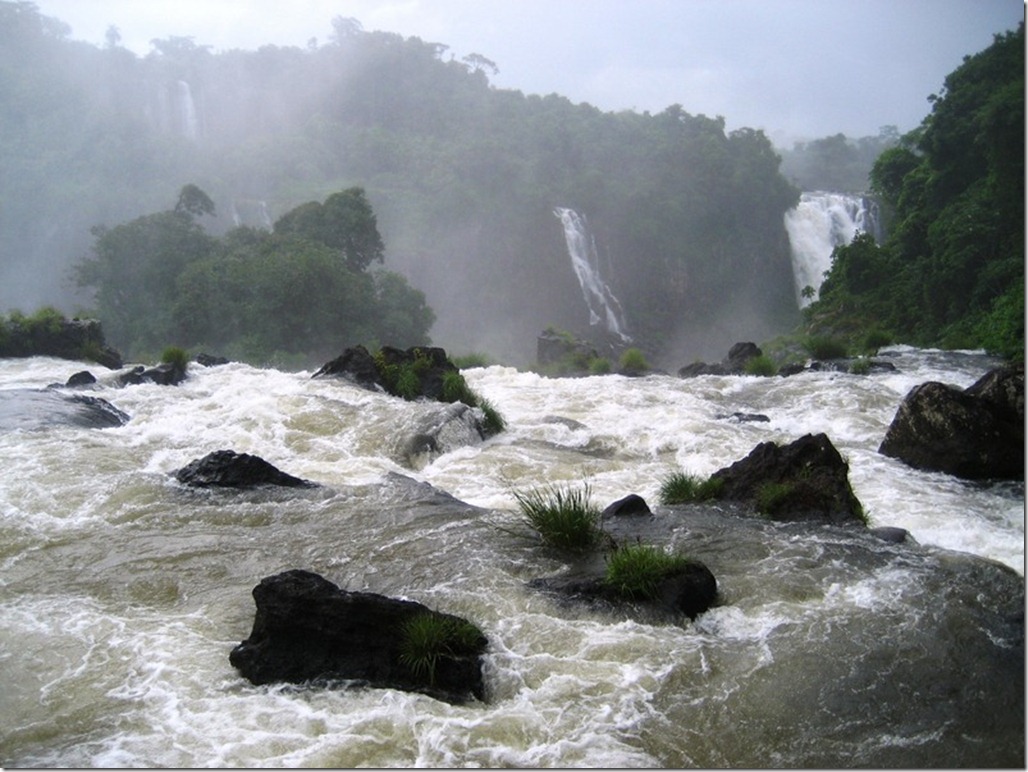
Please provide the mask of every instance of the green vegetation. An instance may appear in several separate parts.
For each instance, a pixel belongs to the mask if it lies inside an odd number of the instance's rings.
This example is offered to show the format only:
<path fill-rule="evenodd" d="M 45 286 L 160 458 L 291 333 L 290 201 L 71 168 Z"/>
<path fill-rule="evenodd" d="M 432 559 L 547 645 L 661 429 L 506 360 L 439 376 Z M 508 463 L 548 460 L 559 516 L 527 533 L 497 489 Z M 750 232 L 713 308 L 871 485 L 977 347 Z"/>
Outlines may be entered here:
<path fill-rule="evenodd" d="M 679 472 L 675 472 L 666 477 L 661 484 L 659 492 L 659 501 L 665 505 L 674 505 L 705 501 L 717 498 L 723 485 L 723 479 L 713 477 L 705 479 L 695 476 Z"/>
<path fill-rule="evenodd" d="M 871 331 L 886 329 L 897 339 L 912 344 L 951 347 L 982 347 L 1011 359 L 1024 359 L 1024 178 L 1024 23 L 1016 31 L 996 35 L 992 46 L 970 57 L 945 78 L 943 93 L 931 96 L 932 109 L 921 125 L 879 156 L 871 171 L 871 187 L 888 214 L 888 238 L 880 245 L 868 234 L 860 234 L 848 245 L 837 248 L 817 301 L 805 308 L 806 328 L 813 333 L 846 336 L 853 346 Z"/>
<path fill-rule="evenodd" d="M 635 347 L 631 347 L 624 350 L 619 359 L 619 368 L 620 372 L 637 373 L 645 372 L 650 369 L 646 357 L 640 349 Z"/>
<path fill-rule="evenodd" d="M 589 372 L 593 375 L 605 375 L 611 373 L 611 363 L 606 357 L 596 357 L 589 362 Z"/>
<path fill-rule="evenodd" d="M 528 525 L 538 533 L 546 545 L 566 551 L 584 551 L 600 542 L 601 532 L 598 526 L 600 512 L 590 502 L 590 488 L 586 485 L 582 488 L 551 486 L 526 492 L 514 491 L 513 495 Z"/>
<path fill-rule="evenodd" d="M 478 352 L 473 352 L 463 355 L 450 357 L 455 366 L 462 370 L 483 367 L 488 367 L 494 363 L 488 355 Z"/>
<path fill-rule="evenodd" d="M 813 359 L 820 360 L 840 359 L 848 356 L 848 349 L 846 343 L 839 339 L 832 337 L 820 335 L 811 335 L 803 343 L 804 347 Z"/>
<path fill-rule="evenodd" d="M 160 362 L 164 364 L 169 364 L 181 370 L 185 370 L 188 366 L 189 356 L 186 350 L 180 347 L 171 346 L 164 349 L 160 358 Z"/>
<path fill-rule="evenodd" d="M 871 363 L 869 359 L 865 357 L 860 357 L 852 361 L 849 372 L 855 375 L 866 375 L 870 373 L 871 367 Z"/>
<path fill-rule="evenodd" d="M 435 613 L 422 613 L 409 618 L 400 631 L 400 662 L 407 667 L 416 678 L 427 680 L 429 686 L 434 686 L 437 662 L 440 658 L 471 655 L 478 651 L 484 638 L 482 631 L 466 620 Z"/>
<path fill-rule="evenodd" d="M 775 514 L 782 505 L 795 493 L 796 487 L 794 483 L 783 482 L 777 483 L 769 482 L 763 484 L 757 489 L 755 497 L 755 505 L 758 512 L 768 516 Z"/>
<path fill-rule="evenodd" d="M 153 350 L 163 341 L 176 338 L 195 348 L 212 348 L 257 364 L 292 358 L 317 362 L 337 352 L 339 347 L 378 337 L 412 345 L 428 342 L 427 332 L 435 317 L 421 293 L 409 287 L 401 276 L 382 271 L 368 272 L 369 263 L 382 260 L 382 245 L 371 208 L 361 188 L 352 188 L 329 196 L 323 205 L 312 201 L 286 213 L 271 232 L 236 227 L 219 239 L 205 233 L 196 217 L 212 213 L 213 204 L 197 186 L 186 185 L 174 210 L 141 217 L 113 228 L 95 227 L 93 255 L 78 265 L 76 275 L 80 286 L 94 288 L 97 315 L 103 320 L 108 337 L 133 353 Z M 395 373 L 395 384 L 402 390 L 412 387 L 411 375 Z"/>
<path fill-rule="evenodd" d="M 660 583 L 664 578 L 681 570 L 690 563 L 689 559 L 681 555 L 670 554 L 655 547 L 639 544 L 620 547 L 612 552 L 607 559 L 605 583 L 622 596 L 639 599 L 653 599 L 658 595 Z"/>
<path fill-rule="evenodd" d="M 744 369 L 746 374 L 762 376 L 774 376 L 778 371 L 778 367 L 770 356 L 766 354 L 762 354 L 750 359 L 746 364 Z"/>

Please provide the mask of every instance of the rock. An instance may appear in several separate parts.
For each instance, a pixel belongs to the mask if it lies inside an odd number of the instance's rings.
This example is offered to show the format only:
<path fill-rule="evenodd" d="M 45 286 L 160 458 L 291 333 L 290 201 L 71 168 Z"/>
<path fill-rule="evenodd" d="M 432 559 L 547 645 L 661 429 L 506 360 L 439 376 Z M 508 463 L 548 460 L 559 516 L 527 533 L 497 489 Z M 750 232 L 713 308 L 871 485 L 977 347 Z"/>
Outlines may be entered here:
<path fill-rule="evenodd" d="M 616 516 L 648 515 L 652 513 L 646 501 L 640 496 L 636 494 L 629 494 L 629 495 L 610 504 L 602 511 L 601 518 Z"/>
<path fill-rule="evenodd" d="M 917 544 L 910 532 L 903 528 L 892 526 L 883 526 L 870 529 L 870 533 L 887 542 L 900 544 L 907 543 Z"/>
<path fill-rule="evenodd" d="M 770 422 L 770 418 L 766 415 L 739 412 L 735 412 L 731 414 L 721 414 L 717 415 L 717 419 L 725 419 L 740 423 L 751 422 Z"/>
<path fill-rule="evenodd" d="M 591 344 L 574 336 L 570 333 L 557 331 L 552 328 L 548 328 L 537 337 L 537 363 L 541 368 L 556 367 L 569 371 L 585 373 L 589 371 L 590 362 L 599 358 L 599 354 Z"/>
<path fill-rule="evenodd" d="M 317 370 L 312 377 L 342 377 L 362 387 L 374 390 L 384 390 L 374 358 L 363 345 L 347 349 L 338 357 L 327 363 Z"/>
<path fill-rule="evenodd" d="M 992 370 L 965 391 L 940 382 L 926 382 L 911 389 L 900 405 L 879 448 L 881 454 L 896 458 L 917 469 L 943 472 L 965 479 L 1024 479 L 1024 373 L 1023 364 Z"/>
<path fill-rule="evenodd" d="M 683 614 L 692 619 L 715 605 L 718 596 L 717 581 L 711 571 L 701 562 L 689 561 L 678 570 L 665 576 L 658 585 L 655 597 L 647 599 L 625 597 L 606 581 L 602 574 L 585 575 L 575 572 L 560 576 L 541 578 L 529 581 L 529 587 L 562 596 L 570 600 L 601 604 L 611 608 L 623 608 L 627 605 L 649 607 L 651 611 L 667 614 L 673 617 Z"/>
<path fill-rule="evenodd" d="M 97 380 L 90 371 L 80 371 L 69 377 L 65 385 L 68 388 L 79 388 L 91 385 L 96 384 Z"/>
<path fill-rule="evenodd" d="M 187 378 L 186 369 L 180 365 L 171 363 L 163 363 L 147 369 L 144 365 L 137 365 L 130 369 L 119 373 L 116 378 L 116 385 L 121 386 L 138 385 L 146 383 L 154 383 L 160 385 L 177 385 Z"/>
<path fill-rule="evenodd" d="M 479 409 L 458 402 L 444 405 L 422 417 L 415 433 L 406 443 L 400 454 L 401 458 L 408 467 L 419 470 L 439 456 L 459 448 L 478 444 L 486 438 L 485 419 L 484 413 Z"/>
<path fill-rule="evenodd" d="M 93 319 L 66 319 L 58 317 L 34 324 L 31 319 L 18 323 L 11 323 L 6 326 L 4 339 L 0 344 L 0 357 L 17 357 L 48 356 L 76 360 L 92 360 L 110 369 L 117 369 L 123 366 L 120 354 L 106 345 L 100 321 Z"/>
<path fill-rule="evenodd" d="M 176 480 L 184 484 L 195 487 L 226 487 L 247 489 L 262 486 L 302 487 L 307 488 L 319 486 L 315 483 L 292 476 L 279 470 L 271 464 L 259 457 L 243 453 L 239 454 L 231 450 L 219 450 L 193 461 L 175 473 Z"/>
<path fill-rule="evenodd" d="M 128 422 L 129 416 L 104 399 L 83 395 L 65 395 L 53 390 L 15 389 L 0 390 L 0 431 L 45 429 L 53 426 L 68 425 L 86 428 L 111 428 L 121 426 Z"/>
<path fill-rule="evenodd" d="M 292 570 L 262 579 L 252 592 L 257 607 L 251 635 L 230 651 L 230 663 L 254 685 L 282 682 L 328 684 L 340 681 L 424 693 L 455 704 L 472 698 L 485 699 L 481 657 L 489 643 L 480 630 L 463 618 L 433 611 L 419 603 L 365 592 L 349 592 L 310 571 Z M 411 621 L 423 617 L 431 617 L 442 637 L 419 645 L 406 631 Z"/>
<path fill-rule="evenodd" d="M 199 364 L 205 367 L 211 367 L 224 365 L 230 363 L 227 357 L 217 356 L 206 353 L 200 353 L 195 357 L 195 361 Z"/>
<path fill-rule="evenodd" d="M 693 377 L 701 375 L 736 375 L 745 373 L 746 367 L 750 360 L 756 357 L 762 356 L 762 350 L 752 342 L 738 342 L 733 345 L 726 356 L 720 363 L 710 364 L 703 362 L 697 362 L 681 367 L 678 372 L 679 377 Z"/>
<path fill-rule="evenodd" d="M 806 435 L 784 447 L 772 442 L 758 444 L 747 457 L 714 473 L 711 478 L 723 481 L 716 498 L 752 502 L 764 514 L 775 520 L 810 520 L 840 524 L 865 524 L 863 510 L 848 481 L 848 465 L 826 435 Z"/>

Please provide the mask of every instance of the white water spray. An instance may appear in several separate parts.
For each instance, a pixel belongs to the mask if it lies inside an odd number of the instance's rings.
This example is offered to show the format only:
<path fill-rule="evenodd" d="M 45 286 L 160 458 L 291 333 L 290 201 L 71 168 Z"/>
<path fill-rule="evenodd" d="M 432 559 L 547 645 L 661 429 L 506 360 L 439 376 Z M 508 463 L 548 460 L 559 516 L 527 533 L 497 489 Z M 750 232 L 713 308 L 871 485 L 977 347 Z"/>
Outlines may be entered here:
<path fill-rule="evenodd" d="M 197 140 L 199 133 L 199 124 L 195 104 L 189 84 L 183 80 L 178 80 L 175 85 L 175 101 L 177 125 L 177 131 L 190 140 Z"/>
<path fill-rule="evenodd" d="M 590 315 L 590 325 L 596 325 L 603 319 L 608 331 L 620 337 L 622 341 L 628 342 L 632 339 L 624 332 L 625 326 L 622 306 L 602 277 L 599 268 L 598 256 L 594 240 L 588 232 L 584 219 L 571 208 L 556 207 L 553 212 L 562 222 L 569 255 Z"/>
<path fill-rule="evenodd" d="M 803 307 L 815 299 L 802 297 L 804 288 L 810 285 L 816 292 L 820 288 L 825 272 L 830 269 L 833 250 L 838 246 L 850 244 L 858 231 L 870 233 L 879 241 L 881 236 L 878 229 L 877 207 L 866 197 L 847 194 L 817 191 L 802 193 L 799 203 L 785 215 L 784 222 L 790 241 L 798 304 Z"/>

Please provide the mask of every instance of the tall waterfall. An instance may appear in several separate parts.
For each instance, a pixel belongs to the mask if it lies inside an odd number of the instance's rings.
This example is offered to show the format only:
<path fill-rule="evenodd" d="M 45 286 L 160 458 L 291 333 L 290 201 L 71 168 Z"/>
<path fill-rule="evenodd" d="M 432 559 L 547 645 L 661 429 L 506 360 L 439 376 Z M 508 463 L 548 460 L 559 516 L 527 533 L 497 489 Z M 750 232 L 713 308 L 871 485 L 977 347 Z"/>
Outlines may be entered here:
<path fill-rule="evenodd" d="M 858 231 L 871 233 L 877 240 L 881 240 L 877 207 L 874 202 L 866 197 L 847 194 L 817 191 L 802 193 L 799 203 L 785 215 L 784 222 L 790 241 L 798 304 L 802 307 L 814 299 L 802 297 L 803 288 L 809 286 L 819 290 L 825 274 L 831 266 L 832 251 L 838 246 L 849 244 Z"/>
<path fill-rule="evenodd" d="M 584 218 L 570 208 L 556 207 L 554 213 L 562 222 L 569 255 L 590 315 L 590 324 L 595 325 L 603 321 L 608 331 L 618 336 L 625 342 L 632 340 L 625 332 L 625 323 L 621 304 L 603 279 L 600 272 L 598 256 L 594 240 L 588 231 Z"/>
<path fill-rule="evenodd" d="M 177 127 L 179 133 L 189 139 L 193 140 L 197 139 L 199 132 L 197 114 L 195 104 L 189 84 L 183 80 L 178 80 L 175 85 L 176 92 L 174 101 L 176 109 Z"/>

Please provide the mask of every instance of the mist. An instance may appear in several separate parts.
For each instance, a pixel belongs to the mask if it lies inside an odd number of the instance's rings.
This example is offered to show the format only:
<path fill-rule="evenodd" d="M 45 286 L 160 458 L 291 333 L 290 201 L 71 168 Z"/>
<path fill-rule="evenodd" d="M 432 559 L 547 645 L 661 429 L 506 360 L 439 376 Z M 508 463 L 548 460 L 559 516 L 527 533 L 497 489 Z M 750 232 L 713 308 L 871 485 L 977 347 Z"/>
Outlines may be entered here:
<path fill-rule="evenodd" d="M 786 179 L 777 150 L 763 131 L 730 125 L 674 104 L 659 112 L 607 111 L 554 94 L 539 96 L 495 85 L 497 66 L 483 55 L 459 58 L 444 45 L 393 33 L 363 31 L 357 20 L 335 17 L 331 36 L 305 45 L 216 52 L 186 36 L 156 40 L 145 57 L 124 48 L 115 28 L 102 46 L 70 40 L 67 27 L 20 4 L 2 3 L 4 54 L 14 96 L 2 104 L 5 175 L 2 184 L 0 308 L 28 311 L 48 303 L 70 314 L 89 313 L 92 296 L 74 282 L 73 268 L 91 250 L 93 225 L 111 226 L 173 206 L 180 187 L 194 183 L 214 200 L 217 214 L 205 227 L 217 235 L 242 225 L 265 230 L 292 208 L 355 185 L 367 190 L 385 246 L 385 264 L 423 292 L 436 315 L 431 341 L 455 353 L 480 352 L 514 366 L 533 363 L 536 336 L 548 326 L 563 328 L 613 350 L 627 342 L 591 319 L 555 207 L 569 207 L 587 219 L 603 279 L 623 308 L 627 337 L 668 370 L 694 359 L 719 357 L 737 340 L 760 340 L 789 329 L 799 320 L 784 216 L 798 201 L 802 186 L 817 183 L 817 169 Z M 864 141 L 881 148 L 896 138 L 893 131 Z"/>

